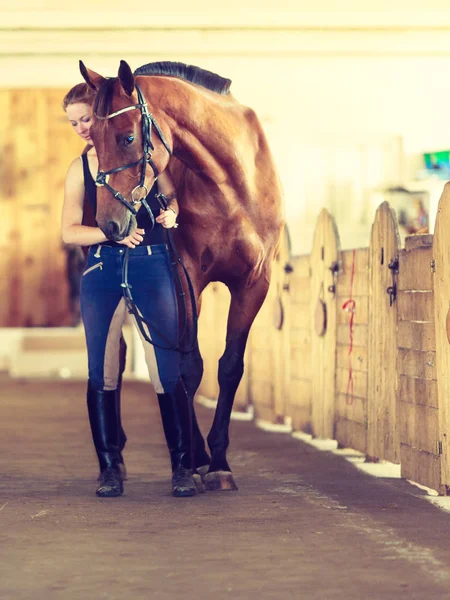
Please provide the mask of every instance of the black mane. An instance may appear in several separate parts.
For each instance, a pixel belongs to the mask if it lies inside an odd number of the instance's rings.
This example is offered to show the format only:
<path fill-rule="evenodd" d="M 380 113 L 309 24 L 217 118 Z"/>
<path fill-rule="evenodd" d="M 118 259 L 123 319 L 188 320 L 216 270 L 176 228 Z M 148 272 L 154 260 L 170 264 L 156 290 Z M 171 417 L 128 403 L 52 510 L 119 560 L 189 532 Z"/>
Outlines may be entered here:
<path fill-rule="evenodd" d="M 207 70 L 202 69 L 198 67 L 178 62 L 162 61 L 158 62 L 149 63 L 135 70 L 134 75 L 139 76 L 164 75 L 176 77 L 204 87 L 222 95 L 228 95 L 231 84 L 231 80 L 220 76 Z"/>

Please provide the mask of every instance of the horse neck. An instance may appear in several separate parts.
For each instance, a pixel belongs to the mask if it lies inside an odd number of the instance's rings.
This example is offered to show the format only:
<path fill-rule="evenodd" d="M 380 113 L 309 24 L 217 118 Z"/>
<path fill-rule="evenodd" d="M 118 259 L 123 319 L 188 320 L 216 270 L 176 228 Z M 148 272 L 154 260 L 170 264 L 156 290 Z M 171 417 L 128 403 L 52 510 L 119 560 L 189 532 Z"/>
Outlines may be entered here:
<path fill-rule="evenodd" d="M 235 181 L 243 182 L 245 175 L 245 168 L 239 161 L 233 131 L 238 131 L 243 124 L 239 119 L 238 105 L 232 98 L 204 90 L 180 80 L 170 80 L 170 93 L 161 89 L 160 99 L 157 100 L 159 108 L 165 113 L 173 142 L 174 155 L 206 182 L 215 187 Z M 150 89 L 154 96 L 153 84 Z"/>

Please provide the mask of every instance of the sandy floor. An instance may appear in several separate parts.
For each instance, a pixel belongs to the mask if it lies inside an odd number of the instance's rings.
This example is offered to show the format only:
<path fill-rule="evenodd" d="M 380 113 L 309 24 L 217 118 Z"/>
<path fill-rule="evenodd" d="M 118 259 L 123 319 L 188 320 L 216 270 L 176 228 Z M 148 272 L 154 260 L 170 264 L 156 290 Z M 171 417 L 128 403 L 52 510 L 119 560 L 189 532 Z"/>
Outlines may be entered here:
<path fill-rule="evenodd" d="M 94 494 L 97 467 L 88 429 L 83 384 L 71 382 L 16 382 L 3 377 L 0 382 L 0 599 L 165 599 L 197 598 L 357 600 L 376 599 L 434 600 L 450 598 L 450 514 L 425 501 L 420 490 L 403 481 L 369 477 L 340 457 L 317 449 L 285 434 L 260 431 L 250 422 L 232 422 L 229 458 L 240 490 L 234 493 L 211 492 L 188 499 L 173 499 L 170 494 L 169 463 L 153 393 L 147 384 L 126 382 L 122 412 L 129 440 L 125 456 L 130 476 L 123 498 L 99 500 Z M 205 433 L 212 419 L 212 411 L 199 406 L 200 422 Z"/>

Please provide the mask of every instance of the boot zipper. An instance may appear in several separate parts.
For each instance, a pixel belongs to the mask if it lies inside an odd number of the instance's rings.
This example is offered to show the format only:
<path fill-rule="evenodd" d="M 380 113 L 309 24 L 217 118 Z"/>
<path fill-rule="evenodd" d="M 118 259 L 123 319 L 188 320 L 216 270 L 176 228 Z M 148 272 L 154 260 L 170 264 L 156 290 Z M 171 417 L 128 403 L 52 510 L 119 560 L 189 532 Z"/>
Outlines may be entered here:
<path fill-rule="evenodd" d="M 83 274 L 83 276 L 87 275 L 90 272 L 98 268 L 100 268 L 100 270 L 102 270 L 103 262 L 99 262 L 87 269 Z"/>

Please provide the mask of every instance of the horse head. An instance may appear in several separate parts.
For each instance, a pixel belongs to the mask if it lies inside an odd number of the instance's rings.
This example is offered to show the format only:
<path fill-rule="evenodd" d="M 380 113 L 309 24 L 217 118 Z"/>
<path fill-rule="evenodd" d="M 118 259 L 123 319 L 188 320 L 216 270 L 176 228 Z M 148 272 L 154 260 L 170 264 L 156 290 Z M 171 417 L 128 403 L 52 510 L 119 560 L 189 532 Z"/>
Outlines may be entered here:
<path fill-rule="evenodd" d="M 97 177 L 97 208 L 96 219 L 99 226 L 108 238 L 114 241 L 120 241 L 132 232 L 136 226 L 136 214 L 158 175 L 166 168 L 171 154 L 171 149 L 165 135 L 170 139 L 170 131 L 165 125 L 163 117 L 154 109 L 159 121 L 147 108 L 147 102 L 142 93 L 128 64 L 121 60 L 117 78 L 106 78 L 89 69 L 80 60 L 80 71 L 88 85 L 97 91 L 94 107 L 94 118 L 90 134 L 98 156 L 99 170 Z M 158 135 L 152 136 L 153 128 Z"/>

